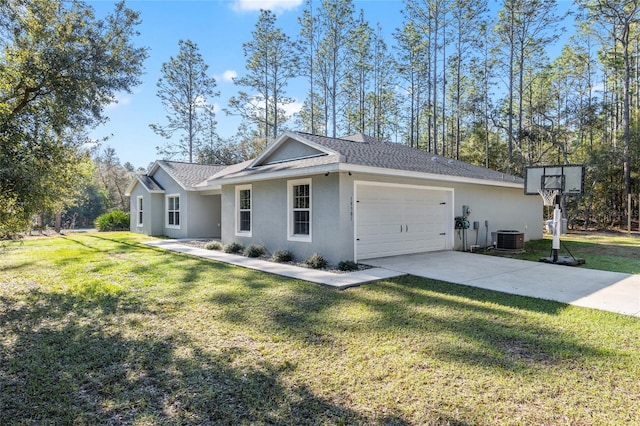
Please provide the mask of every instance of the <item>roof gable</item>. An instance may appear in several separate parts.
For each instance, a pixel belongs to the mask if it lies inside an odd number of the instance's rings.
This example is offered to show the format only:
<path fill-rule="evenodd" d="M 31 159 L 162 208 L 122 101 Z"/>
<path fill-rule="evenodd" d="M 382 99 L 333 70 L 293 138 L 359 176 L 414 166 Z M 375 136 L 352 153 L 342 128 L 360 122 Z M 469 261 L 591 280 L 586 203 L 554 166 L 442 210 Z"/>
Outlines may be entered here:
<path fill-rule="evenodd" d="M 258 164 L 253 165 L 256 166 L 274 164 L 301 159 L 314 157 L 318 156 L 327 155 L 327 153 L 293 139 L 287 139 L 275 149 Z"/>
<path fill-rule="evenodd" d="M 228 167 L 223 165 L 207 165 L 160 160 L 155 162 L 147 176 L 153 176 L 160 167 L 177 183 L 185 190 L 194 189 L 194 186 Z"/>
<path fill-rule="evenodd" d="M 296 132 L 285 132 L 271 145 L 256 158 L 249 166 L 251 168 L 274 164 L 282 163 L 329 155 L 337 155 L 340 154 L 331 149 L 304 138 L 302 133 Z"/>
<path fill-rule="evenodd" d="M 164 193 L 164 188 L 152 177 L 147 175 L 135 174 L 134 178 L 128 187 L 125 192 L 125 196 L 130 196 L 133 191 L 135 187 L 138 183 L 142 184 L 146 191 L 150 193 Z"/>

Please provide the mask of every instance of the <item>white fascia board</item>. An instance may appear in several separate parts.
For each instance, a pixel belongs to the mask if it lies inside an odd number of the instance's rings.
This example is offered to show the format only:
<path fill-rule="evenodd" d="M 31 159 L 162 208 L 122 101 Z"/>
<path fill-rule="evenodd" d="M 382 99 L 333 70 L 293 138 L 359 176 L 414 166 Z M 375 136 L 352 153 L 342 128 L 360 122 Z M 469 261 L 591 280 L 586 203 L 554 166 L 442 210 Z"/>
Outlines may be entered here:
<path fill-rule="evenodd" d="M 127 197 L 130 197 L 133 190 L 139 181 L 139 179 L 137 175 L 135 177 L 131 182 L 125 191 L 124 195 Z"/>
<path fill-rule="evenodd" d="M 216 179 L 216 184 L 205 186 L 198 188 L 199 191 L 212 191 L 219 190 L 222 185 L 235 184 L 244 184 L 259 181 L 279 179 L 286 179 L 333 172 L 343 172 L 362 173 L 400 178 L 411 178 L 444 182 L 476 184 L 482 185 L 522 189 L 524 183 L 510 182 L 502 182 L 498 181 L 437 174 L 393 169 L 340 163 L 332 163 L 324 165 L 295 169 L 282 170 L 270 172 L 251 174 L 229 178 Z"/>
<path fill-rule="evenodd" d="M 250 169 L 261 163 L 262 161 L 289 139 L 297 141 L 329 155 L 333 154 L 341 157 L 340 153 L 313 142 L 291 131 L 284 131 L 277 139 L 249 164 L 247 168 Z M 290 160 L 297 160 L 294 158 Z"/>
<path fill-rule="evenodd" d="M 128 197 L 130 197 L 131 193 L 137 184 L 140 183 L 146 189 L 148 193 L 163 193 L 166 191 L 162 190 L 149 190 L 144 184 L 140 178 L 140 175 L 135 175 L 135 179 L 132 179 L 132 181 L 125 191 L 124 195 Z"/>
<path fill-rule="evenodd" d="M 301 177 L 318 174 L 329 173 L 339 171 L 338 163 L 331 163 L 331 164 L 309 167 L 294 169 L 282 170 L 278 171 L 253 174 L 229 178 L 223 178 L 216 180 L 217 184 L 216 187 L 221 187 L 221 185 L 238 184 L 244 184 L 259 181 L 279 179 L 288 179 L 294 177 Z M 205 187 L 201 190 L 208 190 L 214 187 Z"/>
<path fill-rule="evenodd" d="M 524 189 L 523 183 L 514 182 L 489 180 L 457 176 L 445 175 L 430 173 L 410 171 L 359 165 L 341 163 L 339 167 L 338 171 L 342 172 L 363 173 L 394 177 L 399 177 L 434 180 L 443 182 L 462 183 L 476 184 L 488 186 L 506 187 L 511 188 Z"/>

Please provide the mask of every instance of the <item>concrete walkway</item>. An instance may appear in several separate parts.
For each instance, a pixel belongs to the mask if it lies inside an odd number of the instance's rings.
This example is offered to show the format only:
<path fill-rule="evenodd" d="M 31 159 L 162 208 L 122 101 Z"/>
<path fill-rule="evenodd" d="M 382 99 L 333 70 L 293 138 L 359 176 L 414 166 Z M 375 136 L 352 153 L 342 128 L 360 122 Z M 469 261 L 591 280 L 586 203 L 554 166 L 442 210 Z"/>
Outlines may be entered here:
<path fill-rule="evenodd" d="M 640 275 L 636 275 L 557 265 L 453 251 L 446 251 L 366 260 L 367 264 L 418 276 L 508 293 L 556 301 L 574 305 L 640 317 Z"/>
<path fill-rule="evenodd" d="M 268 273 L 311 282 L 341 289 L 356 286 L 365 283 L 405 275 L 405 273 L 376 267 L 360 271 L 345 273 L 339 273 L 310 269 L 288 264 L 272 262 L 255 258 L 249 258 L 244 256 L 225 253 L 221 251 L 203 249 L 187 245 L 179 240 L 157 240 L 144 243 L 150 246 L 162 248 L 168 250 L 235 265 Z"/>
<path fill-rule="evenodd" d="M 180 240 L 155 240 L 144 244 L 152 246 L 274 274 L 342 289 L 378 280 L 391 278 L 407 274 L 512 294 L 556 301 L 573 305 L 640 317 L 640 275 L 635 275 L 572 267 L 453 251 L 435 252 L 365 260 L 373 269 L 347 273 L 337 273 L 311 269 L 193 247 Z"/>

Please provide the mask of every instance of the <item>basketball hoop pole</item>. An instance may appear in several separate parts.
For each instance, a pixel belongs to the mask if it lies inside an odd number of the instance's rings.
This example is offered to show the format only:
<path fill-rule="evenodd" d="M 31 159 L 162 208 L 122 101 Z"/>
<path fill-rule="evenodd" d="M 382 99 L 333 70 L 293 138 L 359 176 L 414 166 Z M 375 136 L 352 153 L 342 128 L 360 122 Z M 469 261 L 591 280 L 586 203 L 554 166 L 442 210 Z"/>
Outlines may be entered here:
<path fill-rule="evenodd" d="M 554 206 L 553 220 L 545 222 L 552 227 L 552 256 L 540 258 L 541 262 L 572 266 L 580 265 L 585 263 L 584 259 L 576 258 L 569 252 L 570 256 L 558 256 L 561 245 L 560 236 L 563 230 L 563 223 L 561 205 L 561 197 L 579 195 L 583 194 L 584 182 L 584 165 L 550 165 L 548 166 L 529 166 L 525 168 L 524 191 L 525 195 L 532 195 L 539 194 L 542 198 L 544 206 Z"/>
<path fill-rule="evenodd" d="M 553 261 L 555 264 L 558 260 L 558 254 L 560 247 L 560 236 L 561 216 L 562 216 L 560 208 L 558 204 L 555 204 L 553 219 L 553 230 L 552 253 Z"/>

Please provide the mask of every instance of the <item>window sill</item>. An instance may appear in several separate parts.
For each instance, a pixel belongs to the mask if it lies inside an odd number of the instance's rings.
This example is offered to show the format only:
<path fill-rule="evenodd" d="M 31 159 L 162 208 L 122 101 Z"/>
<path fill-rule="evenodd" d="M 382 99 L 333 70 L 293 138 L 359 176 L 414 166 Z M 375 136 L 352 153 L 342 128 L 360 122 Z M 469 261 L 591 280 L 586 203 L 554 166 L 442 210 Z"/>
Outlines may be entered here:
<path fill-rule="evenodd" d="M 312 242 L 312 240 L 311 236 L 301 235 L 289 235 L 287 239 L 288 241 L 303 242 Z"/>

